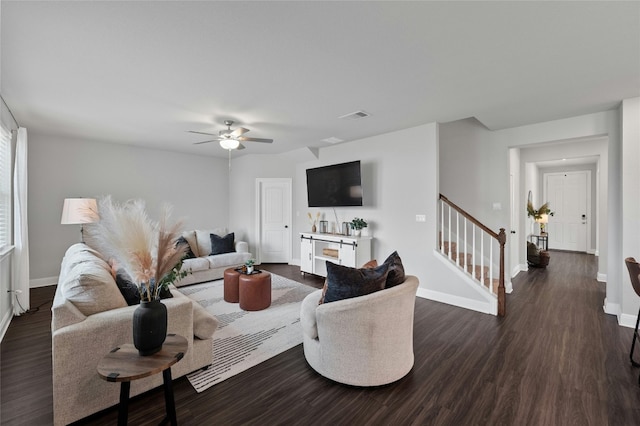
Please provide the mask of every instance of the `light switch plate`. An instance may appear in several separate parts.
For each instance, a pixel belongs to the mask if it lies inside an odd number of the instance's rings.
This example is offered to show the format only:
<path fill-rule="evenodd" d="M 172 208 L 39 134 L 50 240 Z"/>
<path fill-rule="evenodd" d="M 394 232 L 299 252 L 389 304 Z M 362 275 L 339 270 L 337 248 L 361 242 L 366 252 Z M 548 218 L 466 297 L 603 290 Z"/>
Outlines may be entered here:
<path fill-rule="evenodd" d="M 416 215 L 416 222 L 426 222 L 426 215 L 423 215 L 420 214 Z"/>

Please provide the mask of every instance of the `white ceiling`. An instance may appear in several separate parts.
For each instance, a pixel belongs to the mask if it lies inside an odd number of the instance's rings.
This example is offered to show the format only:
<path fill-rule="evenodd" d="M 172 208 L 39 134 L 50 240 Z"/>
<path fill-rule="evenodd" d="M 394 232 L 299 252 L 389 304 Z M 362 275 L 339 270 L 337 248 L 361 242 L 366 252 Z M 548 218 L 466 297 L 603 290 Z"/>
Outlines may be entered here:
<path fill-rule="evenodd" d="M 272 145 L 249 143 L 243 153 L 281 153 L 301 147 L 326 147 L 322 139 L 335 137 L 348 141 L 431 122 L 445 122 L 474 116 L 491 129 L 507 128 L 615 108 L 621 99 L 640 96 L 640 2 L 239 2 L 178 2 L 156 1 L 126 2 L 20 2 L 1 0 L 1 93 L 19 122 L 31 132 L 98 141 L 137 145 L 204 155 L 226 156 L 217 144 L 192 145 L 206 138 L 186 132 L 192 130 L 216 133 L 229 118 L 252 131 L 245 136 L 276 139 Z M 362 120 L 342 121 L 337 117 L 359 110 L 372 114 Z"/>

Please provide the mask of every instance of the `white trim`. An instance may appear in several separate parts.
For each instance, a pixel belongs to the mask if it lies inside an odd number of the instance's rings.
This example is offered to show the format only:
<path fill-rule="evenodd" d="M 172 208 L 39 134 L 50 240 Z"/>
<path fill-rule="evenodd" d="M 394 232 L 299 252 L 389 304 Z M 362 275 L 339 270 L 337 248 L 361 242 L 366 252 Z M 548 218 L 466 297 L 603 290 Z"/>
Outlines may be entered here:
<path fill-rule="evenodd" d="M 517 276 L 520 272 L 524 272 L 528 271 L 528 265 L 526 264 L 519 264 L 512 270 L 511 277 L 512 278 L 513 278 Z"/>
<path fill-rule="evenodd" d="M 298 258 L 292 258 L 289 263 L 289 265 L 298 266 L 300 266 L 300 259 Z"/>
<path fill-rule="evenodd" d="M 3 248 L 1 252 L 0 250 L 0 261 L 4 260 L 4 258 L 10 255 L 14 251 L 15 247 L 12 245 L 11 245 Z"/>
<path fill-rule="evenodd" d="M 292 195 L 293 187 L 291 178 L 256 178 L 255 183 L 255 219 L 255 237 L 256 245 L 255 244 L 256 253 L 255 257 L 257 265 L 262 263 L 261 243 L 262 227 L 261 221 L 262 193 L 262 185 L 265 183 L 284 183 L 288 184 L 289 208 L 289 218 L 287 226 L 288 233 L 287 242 L 288 240 L 287 255 L 290 263 L 293 249 L 292 244 L 292 224 L 293 202 Z"/>
<path fill-rule="evenodd" d="M 58 277 L 56 276 L 52 276 L 54 277 L 47 277 L 35 279 L 31 279 L 29 282 L 29 287 L 32 288 L 44 287 L 46 286 L 57 285 L 58 281 Z"/>
<path fill-rule="evenodd" d="M 602 273 L 598 272 L 597 275 L 596 279 L 599 283 L 600 282 L 606 283 L 607 281 L 607 274 Z"/>
<path fill-rule="evenodd" d="M 622 314 L 618 316 L 618 325 L 630 328 L 635 329 L 635 327 L 637 319 L 637 315 L 623 314 Z"/>
<path fill-rule="evenodd" d="M 612 315 L 619 316 L 621 312 L 621 308 L 620 304 L 613 303 L 609 303 L 605 297 L 603 308 L 603 311 L 608 314 Z"/>
<path fill-rule="evenodd" d="M 597 251 L 593 249 L 588 249 L 587 252 L 587 254 L 594 255 L 596 255 Z"/>
<path fill-rule="evenodd" d="M 510 280 L 505 280 L 505 292 L 506 294 L 510 294 L 513 292 L 513 288 L 512 284 Z"/>
<path fill-rule="evenodd" d="M 7 331 L 13 317 L 12 313 L 12 309 L 6 312 L 5 315 L 0 323 L 0 341 L 1 343 L 3 339 L 6 332 Z"/>
<path fill-rule="evenodd" d="M 469 299 L 419 287 L 417 291 L 417 296 L 423 298 L 471 310 L 492 315 L 497 315 L 497 303 L 493 306 L 490 305 L 488 301 L 486 302 Z"/>
<path fill-rule="evenodd" d="M 594 254 L 597 258 L 599 255 L 599 250 L 597 249 L 595 251 L 594 249 Z"/>

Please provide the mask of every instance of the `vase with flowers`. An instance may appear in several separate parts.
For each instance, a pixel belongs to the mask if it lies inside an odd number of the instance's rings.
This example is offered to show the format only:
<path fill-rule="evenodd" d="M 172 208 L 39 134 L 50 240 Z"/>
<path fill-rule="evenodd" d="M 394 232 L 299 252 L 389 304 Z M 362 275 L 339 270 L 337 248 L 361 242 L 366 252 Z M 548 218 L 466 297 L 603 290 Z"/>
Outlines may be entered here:
<path fill-rule="evenodd" d="M 314 234 L 317 230 L 317 226 L 316 225 L 320 217 L 320 212 L 316 212 L 315 219 L 313 217 L 311 213 L 309 211 L 308 213 L 308 217 L 311 224 L 312 225 L 311 230 Z"/>
<path fill-rule="evenodd" d="M 533 218 L 535 222 L 540 225 L 540 230 L 541 234 L 545 234 L 546 231 L 545 226 L 548 221 L 548 216 L 554 216 L 555 213 L 550 209 L 548 201 L 546 202 L 537 209 L 534 208 L 531 199 L 527 203 L 527 216 Z"/>
<path fill-rule="evenodd" d="M 180 222 L 170 224 L 170 209 L 167 205 L 163 210 L 160 221 L 156 222 L 150 219 L 145 210 L 144 202 L 136 200 L 120 204 L 115 202 L 109 197 L 103 197 L 98 204 L 98 213 L 100 220 L 87 228 L 87 243 L 98 250 L 106 257 L 115 259 L 129 275 L 136 284 L 140 295 L 140 305 L 134 312 L 132 321 L 134 345 L 142 356 L 150 355 L 159 351 L 166 337 L 167 327 L 167 314 L 166 307 L 160 300 L 161 290 L 166 290 L 170 284 L 184 277 L 188 272 L 182 270 L 182 260 L 188 249 L 188 245 L 177 242 L 180 236 Z"/>

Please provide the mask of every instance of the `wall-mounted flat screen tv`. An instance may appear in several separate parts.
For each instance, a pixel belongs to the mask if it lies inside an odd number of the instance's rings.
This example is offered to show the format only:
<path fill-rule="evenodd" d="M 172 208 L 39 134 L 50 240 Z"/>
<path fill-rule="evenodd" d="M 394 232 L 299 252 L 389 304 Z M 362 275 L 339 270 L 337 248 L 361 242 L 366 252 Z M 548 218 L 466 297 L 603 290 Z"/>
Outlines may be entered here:
<path fill-rule="evenodd" d="M 308 207 L 332 207 L 355 206 L 362 206 L 361 166 L 359 161 L 354 161 L 345 163 L 330 165 L 306 170 L 307 179 Z"/>

